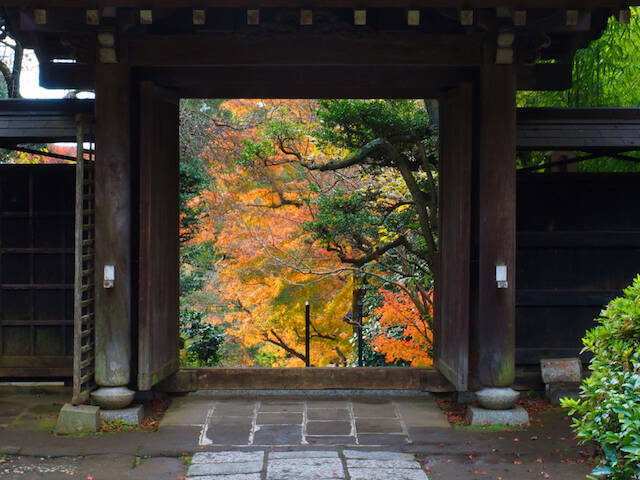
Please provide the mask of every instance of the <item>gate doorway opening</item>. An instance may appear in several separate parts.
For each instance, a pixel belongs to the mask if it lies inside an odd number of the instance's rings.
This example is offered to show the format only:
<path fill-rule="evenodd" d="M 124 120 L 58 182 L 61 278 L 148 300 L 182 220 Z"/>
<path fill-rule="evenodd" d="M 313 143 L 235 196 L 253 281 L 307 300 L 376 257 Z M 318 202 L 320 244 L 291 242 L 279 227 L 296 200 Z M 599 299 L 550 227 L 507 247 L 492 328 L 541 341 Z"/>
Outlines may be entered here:
<path fill-rule="evenodd" d="M 189 99 L 181 102 L 180 163 L 180 241 L 181 333 L 185 343 L 180 355 L 183 367 L 351 367 L 429 367 L 433 365 L 434 269 L 438 239 L 438 163 L 437 104 L 422 100 L 353 100 L 267 99 L 205 100 Z"/>

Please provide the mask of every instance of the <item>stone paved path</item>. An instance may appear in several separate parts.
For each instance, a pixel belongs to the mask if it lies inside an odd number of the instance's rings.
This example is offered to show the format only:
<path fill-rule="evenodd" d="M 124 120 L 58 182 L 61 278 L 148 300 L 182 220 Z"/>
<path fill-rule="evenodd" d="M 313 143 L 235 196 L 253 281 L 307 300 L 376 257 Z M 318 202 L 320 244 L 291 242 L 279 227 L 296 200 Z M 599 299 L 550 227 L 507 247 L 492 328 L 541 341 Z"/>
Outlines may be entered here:
<path fill-rule="evenodd" d="M 393 446 L 400 447 L 413 443 L 412 437 L 423 436 L 424 430 L 435 427 L 448 428 L 448 423 L 432 398 L 423 398 L 418 400 L 388 399 L 383 400 L 349 399 L 320 400 L 316 399 L 283 400 L 264 398 L 253 399 L 215 400 L 206 402 L 206 413 L 202 412 L 203 419 L 198 421 L 202 426 L 199 442 L 199 446 L 333 446 L 337 445 L 352 446 Z"/>
<path fill-rule="evenodd" d="M 412 454 L 384 451 L 341 450 L 337 451 L 284 451 L 239 451 L 205 452 L 196 453 L 188 470 L 187 479 L 194 480 L 330 480 L 334 479 L 357 480 L 428 480 L 427 476 Z"/>

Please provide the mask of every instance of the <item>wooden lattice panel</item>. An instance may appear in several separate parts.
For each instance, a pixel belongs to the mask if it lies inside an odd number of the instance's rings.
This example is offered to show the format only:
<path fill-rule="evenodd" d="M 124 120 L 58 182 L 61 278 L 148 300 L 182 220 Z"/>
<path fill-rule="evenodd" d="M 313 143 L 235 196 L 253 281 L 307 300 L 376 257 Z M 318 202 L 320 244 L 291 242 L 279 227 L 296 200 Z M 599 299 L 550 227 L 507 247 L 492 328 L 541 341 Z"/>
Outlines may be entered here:
<path fill-rule="evenodd" d="M 73 377 L 73 404 L 81 404 L 88 399 L 90 393 L 95 387 L 94 377 L 95 369 L 95 331 L 94 327 L 95 307 L 94 301 L 95 295 L 94 267 L 95 247 L 95 184 L 93 162 L 91 155 L 85 155 L 83 146 L 87 126 L 81 120 L 78 125 L 78 151 L 76 167 L 76 201 L 75 262 L 74 315 L 74 354 Z"/>

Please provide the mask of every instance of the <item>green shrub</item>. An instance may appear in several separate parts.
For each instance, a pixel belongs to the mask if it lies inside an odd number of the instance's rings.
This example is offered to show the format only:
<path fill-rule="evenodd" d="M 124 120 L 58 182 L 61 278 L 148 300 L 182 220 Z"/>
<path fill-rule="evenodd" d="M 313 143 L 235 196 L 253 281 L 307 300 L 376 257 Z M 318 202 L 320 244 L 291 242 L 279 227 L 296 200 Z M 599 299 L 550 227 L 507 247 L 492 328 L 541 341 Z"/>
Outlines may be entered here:
<path fill-rule="evenodd" d="M 581 442 L 593 441 L 599 445 L 602 453 L 601 463 L 590 475 L 600 477 L 608 477 L 613 480 L 626 480 L 640 478 L 640 274 L 625 291 L 623 296 L 615 299 L 601 312 L 597 327 L 587 332 L 583 340 L 584 350 L 595 354 L 589 366 L 592 375 L 581 384 L 581 400 L 563 399 L 562 403 L 574 417 L 573 427 Z"/>
<path fill-rule="evenodd" d="M 181 334 L 185 341 L 186 359 L 185 366 L 198 367 L 209 367 L 216 366 L 221 359 L 220 348 L 225 339 L 224 333 L 222 329 L 219 325 L 214 325 L 204 321 L 204 312 L 191 310 L 181 312 L 180 319 L 180 328 Z"/>

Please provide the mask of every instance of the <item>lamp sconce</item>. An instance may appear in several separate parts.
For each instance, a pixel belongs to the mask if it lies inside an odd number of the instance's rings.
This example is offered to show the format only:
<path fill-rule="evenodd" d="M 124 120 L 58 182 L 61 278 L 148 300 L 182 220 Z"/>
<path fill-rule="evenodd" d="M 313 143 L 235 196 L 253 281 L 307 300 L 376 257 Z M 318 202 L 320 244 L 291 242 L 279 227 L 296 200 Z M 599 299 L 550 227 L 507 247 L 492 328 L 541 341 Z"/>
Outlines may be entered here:
<path fill-rule="evenodd" d="M 104 276 L 103 287 L 106 289 L 114 288 L 115 280 L 115 265 L 104 265 Z"/>
<path fill-rule="evenodd" d="M 496 276 L 497 288 L 504 289 L 508 288 L 507 273 L 507 265 L 496 265 Z"/>

